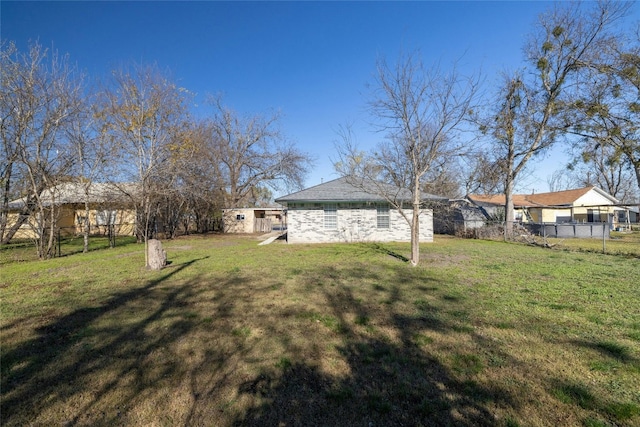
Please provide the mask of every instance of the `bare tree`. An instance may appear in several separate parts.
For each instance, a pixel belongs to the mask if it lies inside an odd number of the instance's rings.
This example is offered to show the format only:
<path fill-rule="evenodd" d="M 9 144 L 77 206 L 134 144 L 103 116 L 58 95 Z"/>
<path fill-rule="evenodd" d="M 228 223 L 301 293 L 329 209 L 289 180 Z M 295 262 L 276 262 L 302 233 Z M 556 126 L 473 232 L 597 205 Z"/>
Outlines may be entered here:
<path fill-rule="evenodd" d="M 527 60 L 536 68 L 532 75 L 517 72 L 506 77 L 497 97 L 498 109 L 490 114 L 481 129 L 494 140 L 495 158 L 503 173 L 505 200 L 505 238 L 511 237 L 514 219 L 513 202 L 513 193 L 517 179 L 531 158 L 547 150 L 569 126 L 563 113 L 574 101 L 580 85 L 581 71 L 598 62 L 599 57 L 611 43 L 612 37 L 610 31 L 614 23 L 627 12 L 628 4 L 602 1 L 585 11 L 578 3 L 560 6 L 541 16 L 539 24 L 534 30 L 525 49 Z"/>
<path fill-rule="evenodd" d="M 73 161 L 65 131 L 81 110 L 81 89 L 82 76 L 70 65 L 67 57 L 61 57 L 55 52 L 50 52 L 34 42 L 27 53 L 19 53 L 14 45 L 10 43 L 2 48 L 2 96 L 1 103 L 3 148 L 7 154 L 7 163 L 3 167 L 3 229 L 2 244 L 10 241 L 20 227 L 30 219 L 36 227 L 38 254 L 43 259 L 53 255 L 56 220 L 56 186 L 63 177 L 68 174 Z M 12 174 L 16 166 L 20 167 L 24 200 L 17 220 L 6 230 L 8 208 L 7 198 L 13 185 Z M 48 197 L 43 198 L 46 189 Z"/>
<path fill-rule="evenodd" d="M 436 65 L 426 69 L 416 54 L 400 57 L 397 63 L 391 65 L 384 61 L 378 61 L 375 89 L 369 104 L 375 127 L 384 134 L 384 138 L 373 151 L 368 153 L 360 151 L 354 142 L 349 127 L 341 130 L 342 145 L 337 147 L 340 160 L 335 166 L 341 174 L 348 177 L 351 183 L 369 191 L 375 186 L 374 190 L 388 201 L 411 226 L 411 265 L 419 265 L 420 216 L 422 204 L 422 190 L 430 174 L 445 166 L 448 159 L 461 153 L 463 148 L 460 137 L 463 122 L 470 112 L 478 87 L 478 78 L 461 77 L 455 66 L 447 72 Z M 406 213 L 406 201 L 400 196 L 403 191 L 408 191 L 411 196 L 410 206 L 411 214 Z"/>
<path fill-rule="evenodd" d="M 572 172 L 572 166 L 568 164 L 567 168 L 554 171 L 551 176 L 547 178 L 548 190 L 552 192 L 567 190 L 573 187 L 577 183 Z"/>
<path fill-rule="evenodd" d="M 577 185 L 586 186 L 596 185 L 621 201 L 632 201 L 636 199 L 637 189 L 633 175 L 633 168 L 623 155 L 612 146 L 607 144 L 598 144 L 594 146 L 582 141 L 580 157 L 574 160 L 569 166 L 566 172 Z"/>
<path fill-rule="evenodd" d="M 207 168 L 207 163 L 204 159 L 207 155 L 203 149 L 209 134 L 207 126 L 202 122 L 189 122 L 172 136 L 172 141 L 169 146 L 169 157 L 166 162 L 165 173 L 157 178 L 157 182 L 165 189 L 159 195 L 157 210 L 157 220 L 159 227 L 167 238 L 173 238 L 182 226 L 187 234 L 192 227 L 196 226 L 198 231 L 208 231 L 207 227 L 200 227 L 200 218 L 205 218 L 213 215 L 211 211 L 205 208 L 206 212 L 200 210 L 210 202 L 210 193 L 212 188 L 216 188 L 216 174 L 210 172 Z"/>
<path fill-rule="evenodd" d="M 476 152 L 472 151 L 460 157 L 464 163 L 463 176 L 465 194 L 492 194 L 502 190 L 503 180 L 500 165 L 491 157 L 489 153 L 482 151 Z"/>
<path fill-rule="evenodd" d="M 171 167 L 175 176 L 176 196 L 184 200 L 184 209 L 186 217 L 182 219 L 185 232 L 189 231 L 191 219 L 195 222 L 195 227 L 198 232 L 212 231 L 216 225 L 215 221 L 224 207 L 226 198 L 221 170 L 221 162 L 217 157 L 217 151 L 210 149 L 213 135 L 212 126 L 208 120 L 192 121 L 179 138 L 183 142 L 173 148 L 171 152 Z"/>
<path fill-rule="evenodd" d="M 22 64 L 16 59 L 17 51 L 15 44 L 2 42 L 0 53 L 0 68 L 2 72 L 0 76 L 0 101 L 1 125 L 0 129 L 2 142 L 2 154 L 0 158 L 0 177 L 2 200 L 2 207 L 0 213 L 0 242 L 6 243 L 11 239 L 13 234 L 5 238 L 5 232 L 7 225 L 9 213 L 9 203 L 12 198 L 16 198 L 22 192 L 16 191 L 14 180 L 19 166 L 17 162 L 19 154 L 17 143 L 24 132 L 24 125 L 17 114 L 20 101 L 18 89 L 20 85 L 18 77 L 23 70 Z M 26 215 L 22 223 L 29 217 Z"/>
<path fill-rule="evenodd" d="M 445 197 L 451 199 L 462 197 L 463 180 L 461 178 L 463 175 L 462 166 L 459 162 L 461 156 L 452 156 L 437 168 L 432 169 L 426 173 L 423 180 L 424 184 L 421 190 L 427 193 Z"/>
<path fill-rule="evenodd" d="M 288 188 L 300 188 L 311 161 L 310 157 L 299 150 L 281 134 L 278 128 L 279 115 L 265 117 L 258 115 L 243 117 L 222 104 L 220 98 L 212 100 L 216 111 L 210 121 L 211 136 L 207 142 L 206 150 L 212 171 L 219 174 L 219 181 L 225 195 L 225 207 L 240 207 L 249 203 L 251 197 L 258 188 L 270 187 L 276 189 L 283 185 Z"/>
<path fill-rule="evenodd" d="M 481 127 L 481 131 L 488 134 L 492 138 L 493 146 L 493 168 L 497 169 L 503 181 L 502 186 L 505 196 L 505 237 L 510 238 L 514 220 L 513 207 L 513 194 L 517 177 L 523 172 L 529 160 L 535 155 L 550 147 L 554 140 L 554 133 L 549 131 L 549 121 L 552 117 L 552 105 L 540 105 L 540 97 L 530 88 L 525 85 L 521 74 L 517 74 L 513 77 L 506 77 L 502 89 L 497 98 L 498 110 Z M 541 116 L 536 114 L 542 109 Z"/>
<path fill-rule="evenodd" d="M 110 86 L 103 91 L 99 114 L 106 132 L 119 153 L 118 165 L 120 166 L 119 174 L 113 177 L 129 179 L 137 183 L 136 191 L 125 190 L 127 194 L 135 204 L 138 214 L 138 235 L 145 244 L 145 266 L 148 266 L 148 240 L 152 231 L 153 215 L 156 211 L 155 198 L 164 187 L 159 182 L 170 155 L 171 143 L 175 143 L 174 137 L 185 123 L 187 92 L 175 84 L 156 67 L 135 64 L 130 67 L 115 71 Z"/>
<path fill-rule="evenodd" d="M 104 177 L 107 161 L 113 156 L 109 156 L 105 135 L 100 128 L 100 124 L 97 120 L 90 94 L 85 94 L 82 100 L 83 104 L 79 114 L 74 117 L 66 131 L 74 158 L 73 173 L 73 181 L 82 188 L 84 207 L 84 214 L 82 218 L 83 252 L 87 253 L 89 248 L 90 226 L 90 214 L 91 202 L 96 202 L 97 200 L 92 190 L 96 181 Z"/>

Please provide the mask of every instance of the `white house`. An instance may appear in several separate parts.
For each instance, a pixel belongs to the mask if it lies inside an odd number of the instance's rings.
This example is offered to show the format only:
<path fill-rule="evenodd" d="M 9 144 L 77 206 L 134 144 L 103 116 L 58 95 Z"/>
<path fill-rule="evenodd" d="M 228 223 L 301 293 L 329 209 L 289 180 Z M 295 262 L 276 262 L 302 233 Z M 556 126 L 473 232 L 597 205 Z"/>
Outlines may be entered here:
<path fill-rule="evenodd" d="M 597 187 L 590 186 L 582 188 L 554 192 L 531 194 L 517 194 L 513 195 L 515 218 L 525 223 L 581 223 L 608 222 L 615 226 L 618 218 L 617 211 L 628 211 L 628 208 L 622 207 L 617 199 Z M 467 199 L 476 205 L 481 207 L 491 215 L 498 215 L 500 211 L 504 215 L 505 196 L 503 194 L 497 195 L 472 195 L 467 195 Z"/>
<path fill-rule="evenodd" d="M 287 207 L 287 242 L 292 243 L 357 242 L 374 241 L 379 242 L 392 241 L 410 242 L 410 225 L 395 208 L 390 206 L 384 198 L 373 190 L 365 191 L 349 183 L 346 178 L 340 178 L 279 198 L 275 201 Z M 422 209 L 420 216 L 420 242 L 433 242 L 433 213 L 431 209 Z M 404 211 L 406 217 L 411 218 L 412 212 L 408 191 L 398 190 L 397 194 L 402 196 L 401 200 L 408 206 Z M 424 199 L 443 199 L 437 196 L 425 195 Z"/>

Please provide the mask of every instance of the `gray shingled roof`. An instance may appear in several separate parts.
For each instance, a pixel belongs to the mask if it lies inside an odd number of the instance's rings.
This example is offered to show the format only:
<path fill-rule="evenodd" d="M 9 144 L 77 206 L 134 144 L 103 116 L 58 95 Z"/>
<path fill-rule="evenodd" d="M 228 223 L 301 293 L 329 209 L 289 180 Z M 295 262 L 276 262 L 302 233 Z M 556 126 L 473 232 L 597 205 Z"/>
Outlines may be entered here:
<path fill-rule="evenodd" d="M 367 186 L 371 189 L 366 191 L 349 183 L 346 177 L 336 179 L 279 198 L 275 200 L 278 203 L 285 204 L 295 202 L 382 202 L 386 199 L 380 195 L 376 190 L 376 186 L 372 183 Z M 409 191 L 405 189 L 399 189 L 389 186 L 385 186 L 387 190 L 387 194 L 394 194 L 397 200 L 411 201 L 411 195 Z M 446 199 L 446 198 L 434 195 L 422 193 L 423 200 L 432 199 Z"/>

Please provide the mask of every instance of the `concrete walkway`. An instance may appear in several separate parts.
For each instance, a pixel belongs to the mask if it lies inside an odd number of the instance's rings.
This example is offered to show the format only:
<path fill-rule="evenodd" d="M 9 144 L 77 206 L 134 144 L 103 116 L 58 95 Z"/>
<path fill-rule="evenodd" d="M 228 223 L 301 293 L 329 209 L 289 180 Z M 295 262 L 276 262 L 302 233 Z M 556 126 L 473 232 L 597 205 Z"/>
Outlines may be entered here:
<path fill-rule="evenodd" d="M 287 233 L 286 229 L 285 231 L 279 231 L 273 232 L 268 234 L 269 237 L 265 240 L 259 243 L 258 245 L 265 245 L 270 244 L 279 238 Z"/>

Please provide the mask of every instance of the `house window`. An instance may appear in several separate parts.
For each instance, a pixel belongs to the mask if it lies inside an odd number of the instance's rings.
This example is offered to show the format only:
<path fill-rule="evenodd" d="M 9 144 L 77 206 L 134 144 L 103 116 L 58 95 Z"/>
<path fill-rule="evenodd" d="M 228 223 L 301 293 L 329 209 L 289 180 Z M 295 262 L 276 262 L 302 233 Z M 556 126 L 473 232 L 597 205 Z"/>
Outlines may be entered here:
<path fill-rule="evenodd" d="M 324 229 L 337 229 L 337 205 L 324 205 Z"/>
<path fill-rule="evenodd" d="M 390 220 L 389 207 L 387 206 L 378 206 L 377 209 L 377 228 L 382 228 L 386 229 L 390 228 Z"/>
<path fill-rule="evenodd" d="M 245 215 L 241 214 L 237 214 L 236 216 L 236 220 L 239 221 L 243 221 L 245 219 Z"/>
<path fill-rule="evenodd" d="M 105 225 L 115 225 L 116 217 L 116 210 L 103 210 L 96 212 L 96 223 L 98 226 Z"/>

